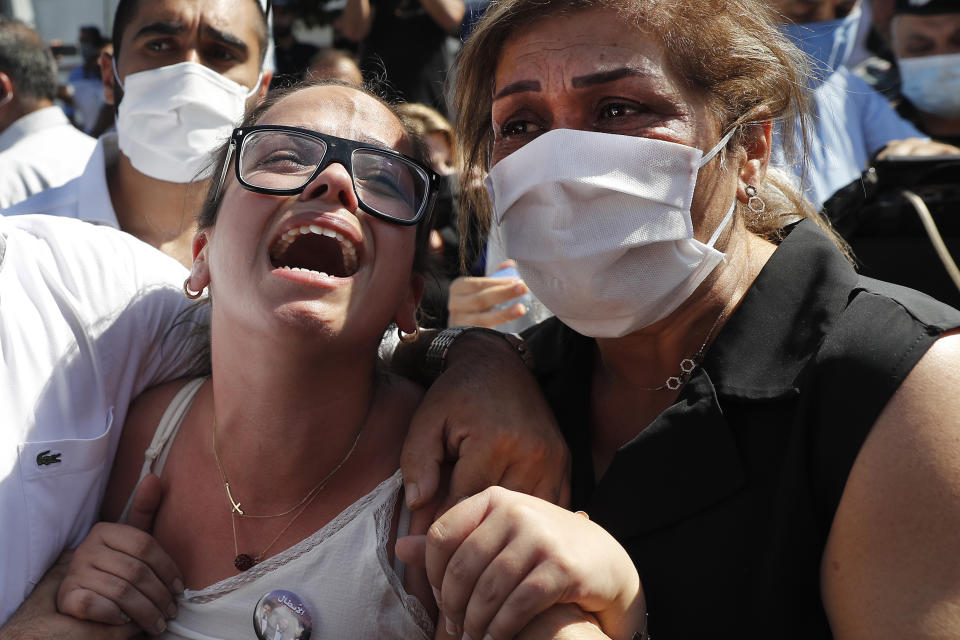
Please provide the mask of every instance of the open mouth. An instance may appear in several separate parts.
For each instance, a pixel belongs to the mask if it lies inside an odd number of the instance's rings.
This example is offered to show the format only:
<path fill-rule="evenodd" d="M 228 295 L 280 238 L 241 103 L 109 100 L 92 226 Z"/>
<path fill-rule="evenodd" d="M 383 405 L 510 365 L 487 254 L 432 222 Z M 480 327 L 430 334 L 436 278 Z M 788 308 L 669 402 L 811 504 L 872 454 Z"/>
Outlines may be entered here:
<path fill-rule="evenodd" d="M 358 270 L 357 252 L 353 243 L 338 232 L 331 229 L 311 224 L 292 228 L 281 235 L 270 248 L 270 258 L 274 267 L 298 271 L 314 272 L 322 276 L 330 276 L 338 278 L 348 278 Z"/>

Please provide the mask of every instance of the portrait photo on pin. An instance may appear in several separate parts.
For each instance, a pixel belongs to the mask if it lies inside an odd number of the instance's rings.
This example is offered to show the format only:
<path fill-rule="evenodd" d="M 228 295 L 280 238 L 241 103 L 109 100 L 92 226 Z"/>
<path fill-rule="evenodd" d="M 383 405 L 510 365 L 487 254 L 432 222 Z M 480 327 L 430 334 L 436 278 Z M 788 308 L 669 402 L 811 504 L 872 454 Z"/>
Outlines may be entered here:
<path fill-rule="evenodd" d="M 312 620 L 309 610 L 300 597 L 290 591 L 282 590 L 275 590 L 264 595 L 256 604 L 253 615 L 253 624 L 256 635 L 260 640 L 309 640 L 312 630 Z"/>

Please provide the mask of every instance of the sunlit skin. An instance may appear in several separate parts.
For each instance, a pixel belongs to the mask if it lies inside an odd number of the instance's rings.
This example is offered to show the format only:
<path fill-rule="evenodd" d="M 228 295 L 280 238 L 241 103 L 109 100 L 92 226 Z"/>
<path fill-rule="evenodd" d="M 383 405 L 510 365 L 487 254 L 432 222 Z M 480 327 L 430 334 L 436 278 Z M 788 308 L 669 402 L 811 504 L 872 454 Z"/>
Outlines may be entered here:
<path fill-rule="evenodd" d="M 492 158 L 494 164 L 548 130 L 564 128 L 646 137 L 708 150 L 724 135 L 707 109 L 705 97 L 687 89 L 669 65 L 659 40 L 639 33 L 610 12 L 589 9 L 573 16 L 544 19 L 511 39 L 503 50 L 496 70 L 492 118 L 495 137 Z M 606 428 L 595 435 L 595 467 L 601 475 L 616 449 L 635 434 L 636 424 L 649 422 L 672 401 L 673 394 L 647 394 L 642 398 L 628 390 L 630 385 L 654 387 L 674 373 L 680 360 L 694 353 L 725 306 L 743 293 L 774 247 L 751 234 L 739 223 L 731 224 L 715 245 L 728 253 L 728 264 L 717 269 L 684 304 L 666 318 L 623 338 L 598 340 L 600 365 L 595 372 L 594 391 L 595 414 L 608 409 L 609 416 L 594 416 Z M 717 157 L 700 170 L 690 212 L 696 237 L 703 242 L 710 237 L 736 198 L 745 203 L 745 184 L 762 184 L 769 146 L 768 129 L 751 126 L 750 155 L 741 148 L 728 155 L 723 169 Z M 647 367 L 636 367 L 637 361 L 647 362 Z"/>

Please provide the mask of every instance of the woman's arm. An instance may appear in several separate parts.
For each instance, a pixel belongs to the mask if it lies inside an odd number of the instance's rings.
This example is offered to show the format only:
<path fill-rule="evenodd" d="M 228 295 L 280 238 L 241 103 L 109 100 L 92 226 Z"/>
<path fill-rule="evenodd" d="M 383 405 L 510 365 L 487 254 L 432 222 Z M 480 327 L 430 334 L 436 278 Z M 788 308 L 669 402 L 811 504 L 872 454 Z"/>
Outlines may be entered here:
<path fill-rule="evenodd" d="M 397 554 L 406 561 L 425 554 L 428 579 L 439 597 L 439 625 L 472 638 L 514 638 L 533 618 L 556 604 L 572 603 L 596 617 L 604 633 L 615 639 L 630 639 L 644 621 L 645 603 L 639 577 L 627 552 L 604 530 L 581 514 L 576 514 L 537 498 L 495 486 L 463 501 L 439 518 L 430 528 L 425 541 L 406 539 L 397 545 Z"/>
<path fill-rule="evenodd" d="M 373 11 L 369 0 L 347 0 L 346 4 L 337 24 L 342 35 L 349 40 L 358 43 L 363 41 L 369 33 L 373 19 Z"/>
<path fill-rule="evenodd" d="M 853 465 L 831 529 L 821 567 L 822 598 L 835 636 L 839 640 L 866 638 L 960 638 L 960 368 L 960 333 L 940 338 L 912 370 L 875 423 Z"/>

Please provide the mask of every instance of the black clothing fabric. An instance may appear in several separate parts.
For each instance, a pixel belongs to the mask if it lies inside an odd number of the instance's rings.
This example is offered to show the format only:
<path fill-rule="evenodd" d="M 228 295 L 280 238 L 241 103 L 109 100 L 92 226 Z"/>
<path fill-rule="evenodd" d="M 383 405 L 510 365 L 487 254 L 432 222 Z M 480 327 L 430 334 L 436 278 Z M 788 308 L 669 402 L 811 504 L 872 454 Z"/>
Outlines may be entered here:
<path fill-rule="evenodd" d="M 872 424 L 906 375 L 943 330 L 960 326 L 960 312 L 912 290 L 859 277 L 824 233 L 810 220 L 794 225 L 718 336 L 674 404 L 619 450 L 599 483 L 594 481 L 590 442 L 590 388 L 596 343 L 551 318 L 525 334 L 538 366 L 538 376 L 573 453 L 573 508 L 585 510 L 625 546 L 638 568 L 648 603 L 651 636 L 660 640 L 721 637 L 818 639 L 831 637 L 819 590 L 820 559 L 849 470 Z"/>
<path fill-rule="evenodd" d="M 447 112 L 443 92 L 443 88 L 448 62 L 445 47 L 447 34 L 433 20 L 422 6 L 420 0 L 372 0 L 374 15 L 370 31 L 362 46 L 361 66 L 365 79 L 369 80 L 385 78 L 396 99 L 411 102 L 419 102 L 435 108 L 443 113 Z"/>

